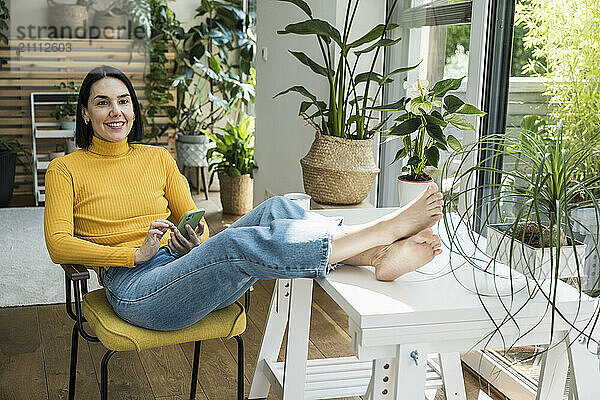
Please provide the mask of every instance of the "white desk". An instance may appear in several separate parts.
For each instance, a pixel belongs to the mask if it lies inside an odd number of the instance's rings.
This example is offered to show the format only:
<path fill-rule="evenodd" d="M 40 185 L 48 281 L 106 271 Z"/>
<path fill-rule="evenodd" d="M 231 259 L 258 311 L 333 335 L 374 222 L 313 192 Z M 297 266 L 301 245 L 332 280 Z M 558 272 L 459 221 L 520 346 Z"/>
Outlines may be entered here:
<path fill-rule="evenodd" d="M 278 396 L 285 399 L 315 399 L 361 395 L 368 394 L 370 399 L 423 399 L 425 387 L 440 387 L 442 375 L 448 399 L 465 399 L 458 352 L 476 349 L 505 347 L 515 345 L 547 343 L 550 336 L 551 313 L 541 292 L 523 306 L 528 295 L 524 290 L 511 298 L 481 297 L 465 289 L 449 271 L 448 250 L 430 264 L 393 282 L 378 282 L 370 267 L 342 266 L 317 282 L 348 314 L 352 348 L 357 357 L 307 361 L 308 336 L 312 295 L 312 279 L 279 280 L 274 292 L 249 399 L 265 398 L 271 385 Z M 564 319 L 555 320 L 553 345 L 545 356 L 537 399 L 561 399 L 570 361 L 574 372 L 572 379 L 579 399 L 595 399 L 600 386 L 598 359 L 581 348 Z M 558 296 L 559 308 L 565 319 L 583 327 L 594 312 L 595 302 L 568 285 L 560 283 Z M 392 209 L 362 209 L 358 210 L 320 210 L 323 215 L 344 215 L 346 224 L 360 223 L 386 213 Z M 285 327 L 289 322 L 289 329 L 285 363 L 276 362 Z M 440 366 L 424 361 L 430 353 L 440 353 Z M 471 272 L 468 266 L 458 270 L 459 279 L 468 280 Z M 513 314 L 513 319 L 507 319 L 507 309 Z M 453 266 L 458 264 L 454 257 Z"/>

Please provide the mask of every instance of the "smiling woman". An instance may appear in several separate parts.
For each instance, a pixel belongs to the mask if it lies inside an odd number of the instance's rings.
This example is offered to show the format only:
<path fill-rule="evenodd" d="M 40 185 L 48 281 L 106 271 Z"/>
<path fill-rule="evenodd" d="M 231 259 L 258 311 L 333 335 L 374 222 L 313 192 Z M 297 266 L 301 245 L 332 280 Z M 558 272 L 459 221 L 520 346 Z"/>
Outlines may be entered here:
<path fill-rule="evenodd" d="M 335 263 L 344 262 L 351 265 L 374 265 L 379 280 L 392 280 L 423 265 L 440 253 L 440 240 L 430 229 L 441 217 L 442 197 L 434 183 L 410 205 L 368 224 L 345 226 L 307 210 L 282 197 L 274 197 L 262 203 L 221 233 L 210 238 L 203 220 L 197 228 L 186 225 L 188 239 L 175 226 L 188 211 L 196 209 L 187 181 L 165 148 L 134 143 L 142 138 L 143 127 L 138 100 L 128 78 L 115 68 L 103 66 L 93 69 L 82 82 L 78 102 L 76 140 L 80 150 L 50 162 L 46 174 L 46 206 L 44 218 L 44 232 L 48 251 L 53 262 L 60 264 L 81 264 L 94 267 L 105 289 L 108 302 L 121 318 L 135 325 L 154 330 L 172 330 L 190 326 L 214 310 L 223 308 L 235 302 L 258 279 L 309 277 L 313 278 L 325 276 Z"/>

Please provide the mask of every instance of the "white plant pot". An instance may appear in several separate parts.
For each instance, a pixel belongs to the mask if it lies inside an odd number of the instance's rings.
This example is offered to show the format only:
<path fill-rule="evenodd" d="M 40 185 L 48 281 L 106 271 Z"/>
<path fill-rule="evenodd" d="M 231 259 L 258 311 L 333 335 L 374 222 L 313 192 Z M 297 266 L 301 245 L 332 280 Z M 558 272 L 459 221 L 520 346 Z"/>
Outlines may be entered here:
<path fill-rule="evenodd" d="M 76 127 L 76 124 L 75 117 L 68 117 L 62 120 L 61 121 L 61 129 L 64 130 L 68 130 L 75 131 Z"/>
<path fill-rule="evenodd" d="M 208 137 L 204 135 L 198 136 L 186 136 L 178 134 L 176 140 L 176 150 L 178 159 L 182 166 L 199 167 L 204 167 L 209 166 L 206 157 L 208 149 L 215 146 L 215 142 L 210 142 Z"/>
<path fill-rule="evenodd" d="M 517 239 L 513 240 L 511 236 L 505 233 L 511 225 L 509 224 L 500 224 L 496 225 L 488 225 L 487 230 L 488 234 L 487 239 L 486 254 L 498 261 L 510 266 L 512 268 L 528 277 L 538 280 L 549 279 L 551 276 L 551 251 L 552 253 L 552 258 L 556 259 L 556 248 L 535 248 L 523 243 Z M 560 259 L 558 269 L 558 274 L 559 278 L 575 277 L 584 275 L 583 269 L 585 262 L 585 245 L 575 239 L 575 249 L 571 246 L 562 246 L 560 250 Z"/>
<path fill-rule="evenodd" d="M 408 181 L 401 178 L 403 177 L 398 177 L 398 185 L 399 203 L 399 207 L 402 207 L 413 201 L 415 199 L 426 190 L 431 181 L 423 182 L 418 182 Z"/>

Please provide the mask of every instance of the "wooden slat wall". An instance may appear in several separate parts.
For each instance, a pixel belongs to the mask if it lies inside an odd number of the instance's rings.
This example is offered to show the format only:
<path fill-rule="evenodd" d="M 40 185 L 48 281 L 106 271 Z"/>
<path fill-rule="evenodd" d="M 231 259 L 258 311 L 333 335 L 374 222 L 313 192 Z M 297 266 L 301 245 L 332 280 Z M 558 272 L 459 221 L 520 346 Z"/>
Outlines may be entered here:
<path fill-rule="evenodd" d="M 13 136 L 31 150 L 32 143 L 30 97 L 30 92 L 58 91 L 58 85 L 62 82 L 74 81 L 79 86 L 89 70 L 100 65 L 110 65 L 121 69 L 131 80 L 143 108 L 147 103 L 144 92 L 144 84 L 143 77 L 148 70 L 147 55 L 136 50 L 131 50 L 132 40 L 104 39 L 42 39 L 38 40 L 13 38 L 9 42 L 9 46 L 0 45 L 0 57 L 9 61 L 0 71 L 0 135 L 9 137 Z M 21 165 L 17 165 L 14 195 L 33 195 L 33 174 Z M 55 106 L 36 107 L 36 122 L 57 122 L 50 115 Z M 37 142 L 38 154 L 52 149 L 59 143 L 65 143 L 60 139 L 44 139 Z M 175 135 L 174 131 L 159 139 L 158 144 L 164 146 L 175 156 Z M 157 124 L 165 124 L 168 120 L 166 114 L 156 119 Z M 174 53 L 167 53 L 168 60 L 174 59 Z M 43 180 L 43 171 L 39 177 Z"/>

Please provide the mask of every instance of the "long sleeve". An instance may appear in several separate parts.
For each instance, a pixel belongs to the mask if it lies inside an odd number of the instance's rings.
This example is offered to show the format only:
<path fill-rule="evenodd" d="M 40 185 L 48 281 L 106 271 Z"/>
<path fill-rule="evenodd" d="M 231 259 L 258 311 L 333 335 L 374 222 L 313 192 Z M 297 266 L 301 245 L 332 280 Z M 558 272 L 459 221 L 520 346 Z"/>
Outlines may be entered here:
<path fill-rule="evenodd" d="M 198 209 L 193 200 L 187 180 L 180 172 L 175 161 L 165 148 L 164 151 L 164 158 L 166 173 L 166 180 L 165 197 L 169 203 L 169 208 L 172 213 L 174 223 L 177 224 L 182 218 L 187 211 Z M 200 238 L 202 243 L 209 238 L 209 229 L 203 217 L 204 225 L 204 231 Z"/>
<path fill-rule="evenodd" d="M 97 244 L 75 237 L 73 233 L 74 229 L 73 214 L 74 191 L 73 180 L 71 176 L 59 163 L 53 162 L 48 168 L 45 179 L 45 200 L 44 231 L 47 248 L 53 262 L 59 264 L 72 263 L 83 264 L 89 266 L 108 266 L 106 265 L 133 267 L 136 248 L 128 247 L 116 247 Z"/>

